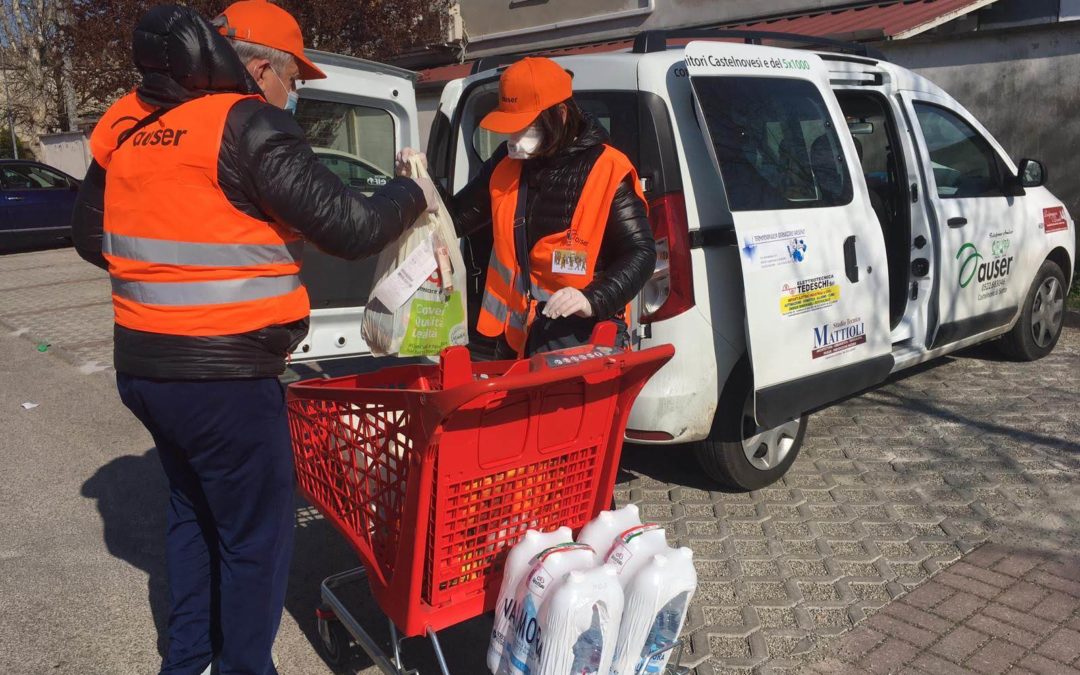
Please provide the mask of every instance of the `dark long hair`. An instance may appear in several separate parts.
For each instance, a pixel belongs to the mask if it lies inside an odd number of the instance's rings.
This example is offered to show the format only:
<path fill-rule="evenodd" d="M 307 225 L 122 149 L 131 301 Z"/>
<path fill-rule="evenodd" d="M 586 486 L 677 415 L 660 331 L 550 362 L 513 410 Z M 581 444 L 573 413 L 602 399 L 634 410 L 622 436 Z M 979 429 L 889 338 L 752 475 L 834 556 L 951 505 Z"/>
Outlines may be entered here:
<path fill-rule="evenodd" d="M 584 114 L 574 100 L 570 98 L 543 111 L 537 119 L 538 123 L 543 135 L 543 143 L 537 151 L 534 156 L 538 158 L 548 158 L 560 155 L 575 142 L 585 129 L 586 123 Z M 559 108 L 566 108 L 566 118 L 564 122 L 561 116 Z"/>

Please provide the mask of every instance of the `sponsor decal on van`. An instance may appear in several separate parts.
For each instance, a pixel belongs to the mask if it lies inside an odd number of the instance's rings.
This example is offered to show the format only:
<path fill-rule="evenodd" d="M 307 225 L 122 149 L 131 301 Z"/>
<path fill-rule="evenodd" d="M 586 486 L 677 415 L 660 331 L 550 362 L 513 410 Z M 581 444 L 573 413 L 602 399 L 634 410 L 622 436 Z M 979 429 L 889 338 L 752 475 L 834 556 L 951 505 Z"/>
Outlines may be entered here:
<path fill-rule="evenodd" d="M 784 284 L 781 290 L 780 309 L 782 316 L 795 316 L 830 307 L 836 304 L 840 298 L 840 287 L 836 284 L 835 275 L 829 274 L 813 278 L 796 281 Z"/>
<path fill-rule="evenodd" d="M 812 352 L 812 359 L 832 357 L 852 350 L 867 342 L 865 323 L 857 317 L 841 321 L 814 327 L 814 344 Z"/>
<path fill-rule="evenodd" d="M 1058 206 L 1043 209 L 1043 219 L 1044 233 L 1048 234 L 1061 231 L 1068 230 L 1068 224 L 1065 215 L 1065 211 L 1064 207 Z"/>
<path fill-rule="evenodd" d="M 1009 254 L 1011 241 L 1003 235 L 1011 232 L 991 236 L 990 249 L 991 257 L 987 259 L 976 246 L 969 242 L 962 245 L 955 257 L 960 263 L 958 275 L 958 282 L 961 289 L 965 289 L 975 283 L 978 289 L 978 300 L 984 300 L 1006 294 L 1008 287 L 1008 282 L 1014 257 Z"/>
<path fill-rule="evenodd" d="M 744 257 L 752 264 L 757 266 L 761 269 L 767 269 L 785 265 L 798 264 L 806 260 L 809 249 L 805 229 L 793 229 L 779 232 L 755 234 L 744 238 L 744 245 L 741 250 Z"/>
<path fill-rule="evenodd" d="M 774 70 L 795 70 L 808 71 L 812 69 L 809 61 L 805 59 L 793 59 L 777 57 L 769 58 L 743 58 L 728 56 L 719 56 L 711 54 L 704 57 L 698 57 L 687 54 L 684 61 L 688 66 L 699 67 L 755 69 Z"/>

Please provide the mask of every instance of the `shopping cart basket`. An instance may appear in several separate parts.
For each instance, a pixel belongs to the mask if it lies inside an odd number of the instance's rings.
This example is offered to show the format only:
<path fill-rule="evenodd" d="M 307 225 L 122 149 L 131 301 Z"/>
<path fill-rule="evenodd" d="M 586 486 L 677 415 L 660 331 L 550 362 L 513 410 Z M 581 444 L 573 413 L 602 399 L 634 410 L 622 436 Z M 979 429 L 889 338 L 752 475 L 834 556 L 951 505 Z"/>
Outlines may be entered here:
<path fill-rule="evenodd" d="M 628 413 L 643 385 L 675 352 L 669 345 L 632 353 L 614 349 L 611 331 L 598 330 L 593 340 L 607 343 L 547 354 L 516 362 L 473 363 L 464 347 L 445 350 L 438 365 L 392 367 L 370 374 L 296 383 L 289 387 L 289 412 L 299 488 L 308 500 L 350 540 L 364 567 L 327 579 L 322 588 L 327 608 L 319 617 L 324 640 L 333 639 L 330 611 L 385 672 L 402 674 L 398 635 L 431 637 L 444 673 L 446 669 L 435 632 L 494 609 L 506 552 L 530 529 L 547 530 L 566 525 L 577 530 L 610 505 Z M 389 619 L 395 656 L 392 663 L 348 613 L 333 592 L 335 586 L 366 576 L 378 606 Z"/>

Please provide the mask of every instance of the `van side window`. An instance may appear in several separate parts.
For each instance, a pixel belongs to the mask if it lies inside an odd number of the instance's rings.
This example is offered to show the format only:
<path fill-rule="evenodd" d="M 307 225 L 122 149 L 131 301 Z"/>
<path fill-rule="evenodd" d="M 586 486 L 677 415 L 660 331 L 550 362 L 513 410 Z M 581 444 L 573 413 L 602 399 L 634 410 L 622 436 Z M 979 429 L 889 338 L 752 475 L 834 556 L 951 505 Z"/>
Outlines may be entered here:
<path fill-rule="evenodd" d="M 850 203 L 853 197 L 852 182 L 834 123 L 819 90 L 809 81 L 793 79 L 715 76 L 694 78 L 694 84 L 717 157 L 731 210 L 744 211 L 831 207 Z"/>
<path fill-rule="evenodd" d="M 1000 161 L 993 148 L 970 124 L 948 109 L 924 102 L 914 102 L 914 107 L 929 153 L 939 198 L 973 198 L 1003 195 Z"/>

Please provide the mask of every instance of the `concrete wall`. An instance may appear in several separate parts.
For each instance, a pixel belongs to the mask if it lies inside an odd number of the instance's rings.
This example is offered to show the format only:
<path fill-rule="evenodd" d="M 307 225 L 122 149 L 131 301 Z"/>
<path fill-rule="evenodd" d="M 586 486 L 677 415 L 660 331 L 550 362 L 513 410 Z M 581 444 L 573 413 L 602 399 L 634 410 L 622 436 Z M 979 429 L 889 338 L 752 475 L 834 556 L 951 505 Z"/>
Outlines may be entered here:
<path fill-rule="evenodd" d="M 1077 154 L 1080 143 L 1080 30 L 1080 22 L 1068 22 L 1003 31 L 950 36 L 947 40 L 907 41 L 878 45 L 892 61 L 916 71 L 938 84 L 970 110 L 1006 149 L 1013 159 L 1030 158 L 1041 160 L 1048 168 L 1050 179 L 1048 185 L 1055 195 L 1064 200 L 1074 217 L 1080 217 L 1080 173 L 1077 169 Z"/>
<path fill-rule="evenodd" d="M 88 141 L 85 135 L 80 132 L 49 134 L 40 137 L 40 150 L 38 154 L 39 161 L 57 168 L 80 180 L 84 177 L 91 161 Z"/>
<path fill-rule="evenodd" d="M 621 38 L 641 30 L 697 26 L 796 12 L 808 11 L 848 4 L 851 0 L 694 0 L 654 0 L 652 13 L 612 20 L 602 18 L 606 15 L 649 7 L 649 0 L 459 0 L 470 42 L 468 51 L 470 58 L 524 49 L 539 49 L 557 45 Z M 547 26 L 565 21 L 577 21 L 590 18 L 600 19 L 583 25 L 545 30 L 541 33 L 500 39 L 489 39 L 489 35 L 531 27 Z"/>

